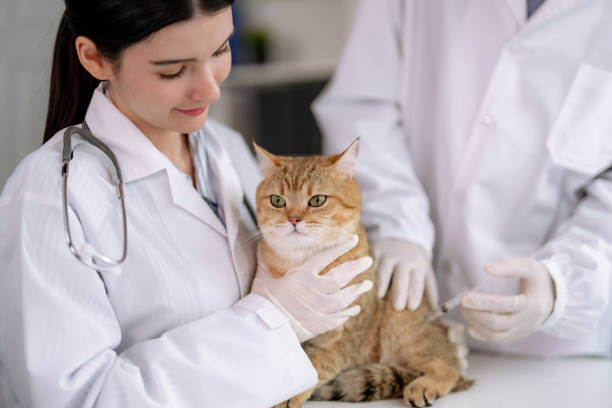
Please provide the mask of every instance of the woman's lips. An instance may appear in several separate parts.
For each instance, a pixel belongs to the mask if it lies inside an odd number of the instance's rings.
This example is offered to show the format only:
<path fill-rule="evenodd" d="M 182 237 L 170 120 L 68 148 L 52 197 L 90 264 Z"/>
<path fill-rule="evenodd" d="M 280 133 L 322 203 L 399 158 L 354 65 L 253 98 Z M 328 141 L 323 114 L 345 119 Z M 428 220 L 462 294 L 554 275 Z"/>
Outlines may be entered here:
<path fill-rule="evenodd" d="M 188 110 L 176 109 L 180 112 L 187 115 L 192 116 L 197 116 L 204 112 L 207 108 L 207 106 Z"/>

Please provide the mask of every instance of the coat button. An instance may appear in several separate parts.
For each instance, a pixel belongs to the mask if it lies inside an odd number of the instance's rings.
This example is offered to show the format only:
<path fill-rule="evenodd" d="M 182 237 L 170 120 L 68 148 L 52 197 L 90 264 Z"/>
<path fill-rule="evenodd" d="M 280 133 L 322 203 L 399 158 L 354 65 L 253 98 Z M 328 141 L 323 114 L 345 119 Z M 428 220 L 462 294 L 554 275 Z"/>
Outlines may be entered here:
<path fill-rule="evenodd" d="M 523 47 L 521 43 L 522 42 L 514 42 L 510 47 L 511 51 L 517 53 L 521 51 Z"/>
<path fill-rule="evenodd" d="M 487 128 L 493 127 L 494 121 L 493 117 L 487 114 L 487 115 L 482 116 L 480 119 L 480 123 Z"/>

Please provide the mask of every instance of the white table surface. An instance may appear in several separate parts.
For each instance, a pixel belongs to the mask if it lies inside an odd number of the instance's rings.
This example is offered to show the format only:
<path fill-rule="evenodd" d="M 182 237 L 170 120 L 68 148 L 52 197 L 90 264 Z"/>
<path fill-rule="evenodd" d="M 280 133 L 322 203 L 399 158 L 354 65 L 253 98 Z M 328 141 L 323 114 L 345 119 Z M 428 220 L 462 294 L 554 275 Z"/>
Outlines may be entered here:
<path fill-rule="evenodd" d="M 550 359 L 546 360 L 504 357 L 481 354 L 470 354 L 469 359 L 468 377 L 477 381 L 470 389 L 461 392 L 449 394 L 434 402 L 433 407 L 440 408 L 503 408 L 507 407 L 518 408 L 534 407 L 543 408 L 577 408 L 581 407 L 596 408 L 612 408 L 612 360 L 606 359 L 576 358 Z M 399 408 L 405 406 L 402 400 L 388 400 L 366 403 L 307 402 L 303 408 Z"/>

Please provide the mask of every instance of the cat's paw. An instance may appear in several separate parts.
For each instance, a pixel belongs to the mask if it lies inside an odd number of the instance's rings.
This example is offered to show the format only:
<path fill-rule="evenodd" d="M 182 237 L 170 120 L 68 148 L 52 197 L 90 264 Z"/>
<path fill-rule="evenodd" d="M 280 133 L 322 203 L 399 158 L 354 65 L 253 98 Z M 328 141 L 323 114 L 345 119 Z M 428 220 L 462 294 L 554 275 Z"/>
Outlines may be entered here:
<path fill-rule="evenodd" d="M 307 399 L 309 395 L 303 395 L 303 394 L 294 397 L 280 404 L 275 405 L 273 408 L 300 408 Z"/>
<path fill-rule="evenodd" d="M 309 399 L 312 394 L 313 390 L 312 389 L 291 398 L 288 402 L 287 408 L 299 408 Z"/>
<path fill-rule="evenodd" d="M 406 405 L 413 407 L 430 407 L 434 400 L 443 395 L 446 395 L 449 391 L 448 386 L 436 379 L 426 375 L 418 378 L 414 380 L 405 387 L 403 393 L 403 398 Z"/>

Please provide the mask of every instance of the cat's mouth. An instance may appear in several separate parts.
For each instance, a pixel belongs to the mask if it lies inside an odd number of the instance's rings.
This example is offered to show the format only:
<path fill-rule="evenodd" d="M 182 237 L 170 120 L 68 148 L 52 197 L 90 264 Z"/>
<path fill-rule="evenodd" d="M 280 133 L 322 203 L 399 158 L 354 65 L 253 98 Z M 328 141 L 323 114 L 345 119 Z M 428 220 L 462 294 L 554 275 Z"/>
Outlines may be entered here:
<path fill-rule="evenodd" d="M 301 224 L 303 223 L 298 223 L 294 225 L 290 225 L 288 229 L 288 235 L 293 235 L 297 234 L 302 235 L 306 235 L 304 229 L 304 225 Z"/>

